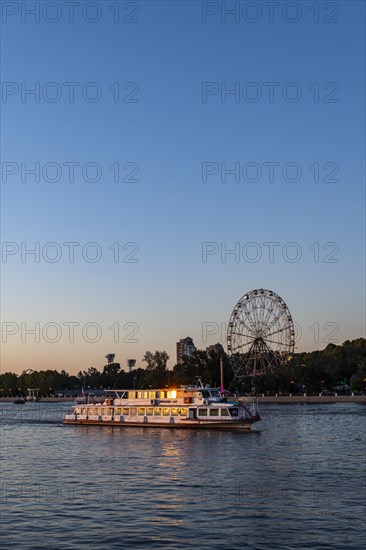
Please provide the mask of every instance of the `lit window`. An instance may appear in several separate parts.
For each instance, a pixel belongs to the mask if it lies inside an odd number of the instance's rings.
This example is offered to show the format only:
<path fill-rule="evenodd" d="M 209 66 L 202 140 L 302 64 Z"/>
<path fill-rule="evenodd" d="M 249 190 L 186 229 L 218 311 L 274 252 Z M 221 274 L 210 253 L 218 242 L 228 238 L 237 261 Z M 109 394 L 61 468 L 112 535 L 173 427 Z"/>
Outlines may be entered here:
<path fill-rule="evenodd" d="M 145 408 L 143 407 L 139 407 L 138 410 L 138 415 L 141 416 L 145 416 Z"/>
<path fill-rule="evenodd" d="M 146 410 L 146 415 L 149 416 L 153 416 L 153 409 L 152 407 L 148 407 Z"/>
<path fill-rule="evenodd" d="M 179 411 L 179 415 L 183 417 L 186 417 L 188 412 L 188 409 L 186 408 L 180 408 Z"/>
<path fill-rule="evenodd" d="M 122 410 L 123 417 L 124 416 L 129 416 L 130 412 L 130 411 L 129 407 L 124 407 Z"/>
<path fill-rule="evenodd" d="M 154 410 L 154 416 L 161 416 L 162 409 L 160 408 L 162 407 L 156 407 Z"/>
<path fill-rule="evenodd" d="M 176 390 L 170 390 L 172 391 L 168 391 L 168 398 L 175 399 L 177 395 L 177 394 Z"/>
<path fill-rule="evenodd" d="M 163 416 L 170 416 L 170 408 L 165 407 L 164 409 L 163 407 Z"/>
<path fill-rule="evenodd" d="M 172 408 L 171 411 L 171 415 L 174 416 L 178 416 L 178 408 Z"/>
<path fill-rule="evenodd" d="M 117 415 L 121 415 L 121 407 L 116 407 L 115 410 L 115 414 Z"/>

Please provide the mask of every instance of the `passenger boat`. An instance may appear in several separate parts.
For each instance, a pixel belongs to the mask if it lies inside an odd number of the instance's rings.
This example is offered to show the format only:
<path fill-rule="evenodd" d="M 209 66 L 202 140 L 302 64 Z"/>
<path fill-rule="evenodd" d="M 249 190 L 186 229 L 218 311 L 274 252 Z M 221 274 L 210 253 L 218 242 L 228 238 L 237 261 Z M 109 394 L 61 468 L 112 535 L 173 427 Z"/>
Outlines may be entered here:
<path fill-rule="evenodd" d="M 100 425 L 134 427 L 189 428 L 220 429 L 250 429 L 251 425 L 260 420 L 257 400 L 253 398 L 232 402 L 228 402 L 220 393 L 220 389 L 200 386 L 181 386 L 180 389 L 136 390 L 106 390 L 106 397 L 102 403 L 88 403 L 74 405 L 73 409 L 64 418 L 64 424 L 87 425 Z"/>

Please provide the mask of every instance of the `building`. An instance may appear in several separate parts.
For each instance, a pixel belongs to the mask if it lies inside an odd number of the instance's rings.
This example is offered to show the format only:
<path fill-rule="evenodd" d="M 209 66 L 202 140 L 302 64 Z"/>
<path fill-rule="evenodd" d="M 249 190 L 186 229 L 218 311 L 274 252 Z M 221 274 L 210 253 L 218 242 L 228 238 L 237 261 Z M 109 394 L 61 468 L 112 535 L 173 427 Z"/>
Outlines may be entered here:
<path fill-rule="evenodd" d="M 191 356 L 196 350 L 197 349 L 191 337 L 187 337 L 183 339 L 182 339 L 176 344 L 177 350 L 177 364 L 181 364 L 184 356 Z"/>
<path fill-rule="evenodd" d="M 211 351 L 212 351 L 219 355 L 224 355 L 225 353 L 224 349 L 221 343 L 218 343 L 211 345 L 206 348 L 206 352 L 208 353 Z"/>

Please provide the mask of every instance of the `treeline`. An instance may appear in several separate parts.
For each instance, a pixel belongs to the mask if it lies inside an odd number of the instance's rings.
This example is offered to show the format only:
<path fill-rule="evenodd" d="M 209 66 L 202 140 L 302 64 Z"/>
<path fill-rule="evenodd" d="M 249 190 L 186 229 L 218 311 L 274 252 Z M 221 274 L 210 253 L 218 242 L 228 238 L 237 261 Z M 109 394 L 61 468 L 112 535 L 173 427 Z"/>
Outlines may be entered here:
<path fill-rule="evenodd" d="M 73 391 L 77 394 L 90 392 L 94 389 L 133 388 L 159 388 L 167 386 L 178 387 L 182 384 L 193 384 L 198 376 L 205 385 L 220 386 L 220 354 L 212 348 L 208 351 L 198 350 L 190 357 L 184 357 L 182 364 L 177 364 L 171 370 L 166 367 L 170 356 L 164 351 L 146 352 L 143 360 L 146 368 L 137 368 L 130 372 L 124 371 L 119 363 L 106 364 L 101 371 L 94 367 L 79 372 L 76 376 L 70 375 L 65 371 L 48 370 L 35 372 L 26 371 L 19 375 L 7 372 L 0 375 L 0 386 L 1 396 L 27 395 L 29 388 L 39 388 L 41 396 L 54 395 L 68 391 Z M 366 392 L 366 339 L 359 338 L 352 341 L 347 341 L 340 345 L 329 344 L 324 350 L 295 354 L 290 362 L 272 372 L 256 378 L 255 385 L 257 393 L 284 394 L 318 393 L 323 390 L 337 391 L 341 393 L 347 391 Z M 224 384 L 226 389 L 247 393 L 251 391 L 253 381 L 249 378 L 242 381 L 239 387 L 227 355 L 223 353 L 222 357 L 224 369 Z"/>

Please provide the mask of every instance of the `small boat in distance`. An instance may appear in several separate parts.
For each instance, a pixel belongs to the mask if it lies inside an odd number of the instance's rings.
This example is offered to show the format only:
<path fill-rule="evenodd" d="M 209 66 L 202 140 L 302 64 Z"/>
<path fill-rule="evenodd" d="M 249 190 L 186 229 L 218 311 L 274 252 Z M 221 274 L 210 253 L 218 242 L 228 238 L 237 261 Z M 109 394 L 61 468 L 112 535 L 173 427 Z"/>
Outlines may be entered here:
<path fill-rule="evenodd" d="M 63 420 L 64 424 L 135 427 L 188 428 L 221 429 L 250 429 L 252 424 L 260 420 L 258 405 L 256 398 L 248 397 L 244 400 L 229 402 L 221 394 L 219 388 L 206 387 L 202 386 L 182 386 L 178 389 L 136 390 L 107 390 L 105 399 L 100 403 L 93 403 L 75 404 L 70 413 L 66 414 Z"/>
<path fill-rule="evenodd" d="M 19 405 L 20 404 L 25 404 L 25 400 L 22 398 L 16 398 L 15 400 L 14 398 L 13 404 Z"/>

